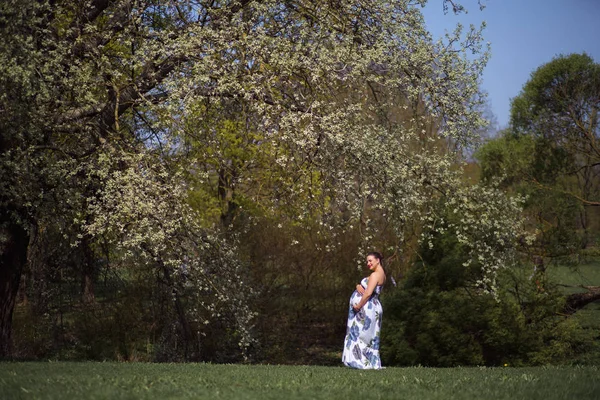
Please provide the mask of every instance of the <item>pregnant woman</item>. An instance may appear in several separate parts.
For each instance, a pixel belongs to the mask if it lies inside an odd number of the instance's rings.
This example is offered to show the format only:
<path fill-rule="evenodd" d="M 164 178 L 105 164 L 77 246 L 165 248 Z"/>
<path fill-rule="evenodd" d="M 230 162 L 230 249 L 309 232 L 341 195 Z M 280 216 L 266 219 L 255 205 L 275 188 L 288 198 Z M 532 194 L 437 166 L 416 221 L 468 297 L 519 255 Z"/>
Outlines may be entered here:
<path fill-rule="evenodd" d="M 367 265 L 371 273 L 369 277 L 364 277 L 350 298 L 350 302 L 346 336 L 342 359 L 343 363 L 349 367 L 361 369 L 381 369 L 379 350 L 382 315 L 383 310 L 379 298 L 383 284 L 385 283 L 386 277 L 382 264 L 382 255 L 376 252 L 372 252 L 367 255 Z"/>

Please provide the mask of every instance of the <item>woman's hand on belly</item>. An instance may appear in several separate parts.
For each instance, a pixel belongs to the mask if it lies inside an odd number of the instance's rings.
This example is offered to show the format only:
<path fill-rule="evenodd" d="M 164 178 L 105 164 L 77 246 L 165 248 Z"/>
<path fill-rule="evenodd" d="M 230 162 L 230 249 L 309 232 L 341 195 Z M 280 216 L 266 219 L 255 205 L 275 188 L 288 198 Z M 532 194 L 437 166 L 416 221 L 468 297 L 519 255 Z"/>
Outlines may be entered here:
<path fill-rule="evenodd" d="M 365 290 L 365 288 L 360 284 L 359 283 L 356 287 L 356 291 L 362 296 L 364 294 Z"/>

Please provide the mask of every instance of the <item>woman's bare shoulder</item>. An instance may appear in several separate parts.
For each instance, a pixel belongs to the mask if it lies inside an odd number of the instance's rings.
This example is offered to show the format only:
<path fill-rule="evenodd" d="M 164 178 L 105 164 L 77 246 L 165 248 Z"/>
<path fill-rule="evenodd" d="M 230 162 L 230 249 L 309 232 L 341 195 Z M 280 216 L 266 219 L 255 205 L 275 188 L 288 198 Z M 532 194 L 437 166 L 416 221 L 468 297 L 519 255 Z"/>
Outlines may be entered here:
<path fill-rule="evenodd" d="M 382 285 L 384 284 L 386 280 L 386 276 L 384 272 L 382 271 L 374 271 L 370 274 L 369 279 L 369 281 L 372 277 L 377 283 L 377 285 Z"/>

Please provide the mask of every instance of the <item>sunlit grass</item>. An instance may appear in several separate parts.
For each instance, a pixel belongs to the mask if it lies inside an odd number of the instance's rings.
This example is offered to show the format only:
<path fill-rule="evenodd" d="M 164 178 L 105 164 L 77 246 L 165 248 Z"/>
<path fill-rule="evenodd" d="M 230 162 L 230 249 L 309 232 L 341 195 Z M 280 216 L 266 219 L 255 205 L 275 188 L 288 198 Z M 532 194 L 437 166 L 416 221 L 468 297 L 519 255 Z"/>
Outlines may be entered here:
<path fill-rule="evenodd" d="M 595 367 L 481 368 L 389 368 L 378 371 L 361 371 L 338 367 L 253 365 L 110 363 L 94 363 L 37 362 L 33 363 L 0 363 L 0 398 L 5 399 L 346 399 L 372 398 L 393 399 L 575 399 L 600 399 L 600 369 Z"/>

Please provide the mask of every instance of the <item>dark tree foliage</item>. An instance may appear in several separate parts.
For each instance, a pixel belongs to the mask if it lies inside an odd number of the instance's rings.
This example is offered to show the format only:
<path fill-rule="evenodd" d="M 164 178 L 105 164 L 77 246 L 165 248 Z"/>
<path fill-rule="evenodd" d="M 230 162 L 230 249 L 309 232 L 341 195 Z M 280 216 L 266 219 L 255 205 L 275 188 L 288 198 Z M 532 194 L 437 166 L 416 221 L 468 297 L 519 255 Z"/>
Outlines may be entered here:
<path fill-rule="evenodd" d="M 401 287 L 386 294 L 383 299 L 385 313 L 382 334 L 382 360 L 389 365 L 410 365 L 419 364 L 429 366 L 450 367 L 462 365 L 512 366 L 568 362 L 571 358 L 586 351 L 591 347 L 589 339 L 582 339 L 580 327 L 571 320 L 560 316 L 564 303 L 558 288 L 545 282 L 543 275 L 529 274 L 533 269 L 530 265 L 522 265 L 506 271 L 501 275 L 499 299 L 481 295 L 474 288 L 473 282 L 478 279 L 481 272 L 476 265 L 464 266 L 464 248 L 450 235 L 439 234 L 435 238 L 435 248 L 422 248 L 422 259 L 407 275 Z"/>

